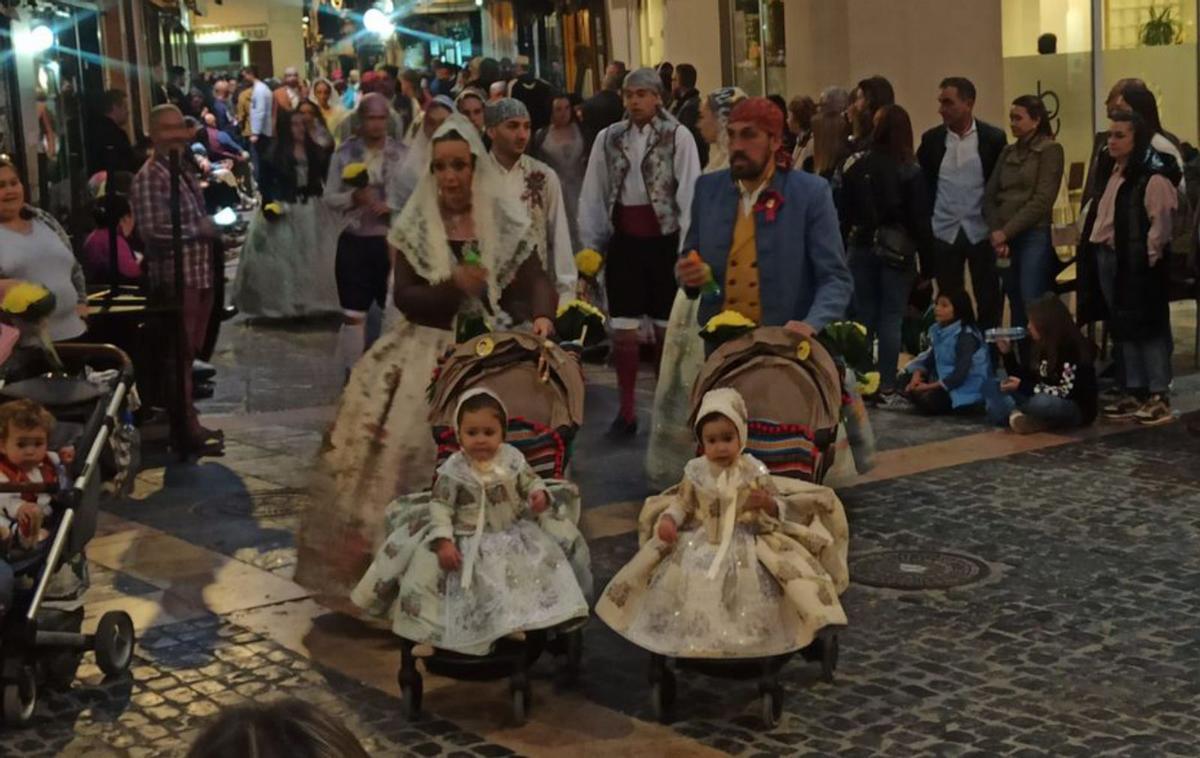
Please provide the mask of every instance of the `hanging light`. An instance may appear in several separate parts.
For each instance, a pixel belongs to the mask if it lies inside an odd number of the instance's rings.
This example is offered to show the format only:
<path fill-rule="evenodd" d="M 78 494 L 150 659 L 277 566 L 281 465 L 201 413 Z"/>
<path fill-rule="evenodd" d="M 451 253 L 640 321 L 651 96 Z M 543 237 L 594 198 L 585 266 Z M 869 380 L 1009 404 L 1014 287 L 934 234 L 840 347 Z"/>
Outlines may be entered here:
<path fill-rule="evenodd" d="M 382 37 L 388 37 L 392 35 L 395 29 L 394 25 L 386 14 L 377 8 L 372 8 L 363 13 L 363 22 L 366 30 Z"/>
<path fill-rule="evenodd" d="M 54 45 L 54 35 L 50 27 L 44 24 L 38 24 L 16 38 L 17 46 L 26 52 L 34 54 L 41 53 Z"/>

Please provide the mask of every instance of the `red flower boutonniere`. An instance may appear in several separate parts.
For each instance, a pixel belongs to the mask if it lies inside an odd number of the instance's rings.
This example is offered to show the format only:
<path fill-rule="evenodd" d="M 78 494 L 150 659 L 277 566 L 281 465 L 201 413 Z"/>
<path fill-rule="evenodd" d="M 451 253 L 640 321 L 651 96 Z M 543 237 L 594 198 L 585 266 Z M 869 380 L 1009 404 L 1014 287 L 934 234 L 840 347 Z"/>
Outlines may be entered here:
<path fill-rule="evenodd" d="M 533 171 L 526 176 L 525 183 L 525 190 L 521 199 L 534 206 L 540 208 L 544 206 L 544 194 L 546 190 L 547 182 L 547 178 L 544 172 L 540 171 Z"/>
<path fill-rule="evenodd" d="M 775 190 L 771 189 L 766 191 L 761 194 L 753 209 L 754 211 L 763 213 L 766 221 L 771 224 L 775 221 L 777 214 L 784 204 L 784 199 L 782 195 Z"/>

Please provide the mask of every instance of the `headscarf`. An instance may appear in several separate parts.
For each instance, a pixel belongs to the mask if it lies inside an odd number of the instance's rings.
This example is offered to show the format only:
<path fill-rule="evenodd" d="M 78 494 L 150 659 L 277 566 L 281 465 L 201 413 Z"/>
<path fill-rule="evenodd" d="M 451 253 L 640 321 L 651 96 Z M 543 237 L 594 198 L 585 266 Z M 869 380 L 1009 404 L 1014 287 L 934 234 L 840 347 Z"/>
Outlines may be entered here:
<path fill-rule="evenodd" d="M 520 118 L 530 118 L 529 112 L 525 104 L 519 100 L 509 97 L 505 97 L 485 105 L 485 127 L 491 128 L 511 119 Z"/>
<path fill-rule="evenodd" d="M 696 416 L 695 433 L 700 438 L 703 420 L 709 415 L 718 414 L 730 420 L 734 425 L 739 435 L 739 460 L 716 475 L 716 489 L 721 508 L 720 523 L 720 541 L 718 549 L 707 573 L 709 580 L 716 577 L 732 542 L 732 538 L 737 519 L 737 506 L 740 489 L 746 482 L 743 475 L 740 457 L 746 446 L 748 430 L 748 414 L 744 399 L 737 390 L 730 388 L 720 388 L 707 392 L 703 397 Z"/>
<path fill-rule="evenodd" d="M 727 168 L 729 160 L 727 127 L 729 122 L 729 115 L 735 106 L 747 97 L 746 93 L 739 87 L 721 87 L 713 91 L 707 96 L 707 104 L 718 124 L 717 135 L 717 141 L 710 146 L 709 159 L 704 172 L 709 173 Z"/>
<path fill-rule="evenodd" d="M 479 466 L 471 460 L 467 468 L 472 479 L 480 485 L 480 498 L 475 527 L 464 552 L 460 579 L 463 589 L 470 589 L 473 579 L 473 568 L 479 552 L 479 548 L 486 523 L 486 514 L 488 503 L 488 486 L 491 482 L 493 469 L 491 465 Z M 455 428 L 457 433 L 462 406 L 471 398 L 481 396 L 489 396 L 499 404 L 506 420 L 508 415 L 505 405 L 496 394 L 484 387 L 475 387 L 463 393 L 458 402 L 455 412 Z"/>
<path fill-rule="evenodd" d="M 624 80 L 623 88 L 628 89 L 652 89 L 662 95 L 662 80 L 659 72 L 651 68 L 646 67 L 634 70 L 627 74 Z"/>
<path fill-rule="evenodd" d="M 331 132 L 336 128 L 338 122 L 345 114 L 345 109 L 342 104 L 332 81 L 324 77 L 319 77 L 312 84 L 309 91 L 309 100 L 316 105 L 325 120 L 327 129 Z M 329 108 L 322 107 L 316 96 L 316 86 L 323 83 L 330 89 Z"/>
<path fill-rule="evenodd" d="M 766 98 L 760 97 L 749 97 L 738 103 L 733 109 L 729 116 L 729 122 L 740 121 L 751 122 L 770 135 L 781 138 L 783 134 L 784 124 L 784 117 L 778 106 Z"/>
<path fill-rule="evenodd" d="M 431 144 L 454 131 L 466 142 L 475 160 L 472 188 L 472 213 L 478 240 L 481 265 L 488 270 L 487 305 L 494 317 L 500 315 L 499 297 L 504 288 L 510 284 L 523 261 L 537 246 L 532 240 L 531 223 L 519 198 L 506 196 L 500 188 L 500 182 L 474 125 L 464 116 L 454 112 L 434 133 Z M 399 250 L 417 275 L 432 285 L 451 279 L 454 259 L 440 214 L 436 179 L 428 164 L 404 208 L 394 221 L 388 236 L 388 242 Z M 432 161 L 432 147 L 428 154 Z"/>

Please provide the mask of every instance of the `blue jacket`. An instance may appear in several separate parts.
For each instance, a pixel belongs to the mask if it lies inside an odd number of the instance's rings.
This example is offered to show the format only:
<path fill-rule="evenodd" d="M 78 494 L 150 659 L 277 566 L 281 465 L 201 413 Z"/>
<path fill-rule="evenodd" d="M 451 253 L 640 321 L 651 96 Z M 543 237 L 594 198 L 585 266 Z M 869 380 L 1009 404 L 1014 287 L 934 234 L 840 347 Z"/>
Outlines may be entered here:
<path fill-rule="evenodd" d="M 792 320 L 805 321 L 818 330 L 844 317 L 853 292 L 853 281 L 846 262 L 838 218 L 829 186 L 824 179 L 804 172 L 778 169 L 769 186 L 784 198 L 774 221 L 768 223 L 763 212 L 755 213 L 757 258 L 763 325 L 779 327 Z M 726 266 L 741 198 L 729 169 L 700 176 L 694 193 L 690 226 L 682 250 L 696 250 L 712 269 L 717 282 L 724 283 Z M 703 324 L 722 309 L 723 295 L 702 297 L 699 309 L 699 324 Z"/>
<path fill-rule="evenodd" d="M 935 323 L 929 330 L 930 347 L 907 365 L 906 371 L 910 373 L 919 368 L 930 378 L 937 378 L 948 391 L 953 409 L 983 402 L 983 385 L 991 376 L 990 358 L 987 344 L 974 326 L 964 327 L 960 320 L 945 326 Z M 971 355 L 969 364 L 957 365 L 959 337 L 966 329 L 976 338 L 978 346 Z"/>

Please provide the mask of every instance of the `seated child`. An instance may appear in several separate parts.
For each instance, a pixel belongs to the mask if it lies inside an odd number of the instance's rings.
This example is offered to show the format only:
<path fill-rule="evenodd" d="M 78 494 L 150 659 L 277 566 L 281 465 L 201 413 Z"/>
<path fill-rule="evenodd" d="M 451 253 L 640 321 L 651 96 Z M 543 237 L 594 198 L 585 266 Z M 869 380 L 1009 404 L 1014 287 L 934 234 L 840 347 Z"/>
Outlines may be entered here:
<path fill-rule="evenodd" d="M 30 400 L 16 400 L 0 405 L 0 483 L 46 483 L 61 482 L 66 478 L 59 460 L 70 462 L 74 453 L 72 448 L 64 448 L 59 455 L 48 451 L 48 441 L 54 425 L 54 417 L 40 405 Z M 0 493 L 0 618 L 6 612 L 12 600 L 13 576 L 8 560 L 34 547 L 49 535 L 42 527 L 43 520 L 51 513 L 49 494 Z"/>
<path fill-rule="evenodd" d="M 1028 334 L 1031 342 L 1029 366 L 1017 359 L 1008 340 L 997 340 L 996 347 L 1003 356 L 1007 377 L 1001 382 L 991 378 L 985 388 L 989 418 L 995 423 L 1008 426 L 1017 434 L 1027 434 L 1045 430 L 1069 428 L 1092 424 L 1098 411 L 1097 381 L 1090 349 L 1075 323 L 1066 305 L 1055 294 L 1048 294 L 1028 306 Z"/>
<path fill-rule="evenodd" d="M 986 342 L 976 326 L 974 311 L 969 295 L 964 291 L 939 294 L 934 305 L 935 322 L 929 330 L 930 347 L 908 364 L 898 383 L 905 385 L 904 394 L 920 412 L 932 415 L 977 409 L 983 404 L 983 385 L 990 375 L 990 361 Z"/>
<path fill-rule="evenodd" d="M 460 449 L 441 465 L 426 509 L 406 502 L 404 514 L 389 513 L 390 534 L 350 599 L 373 615 L 391 616 L 393 632 L 408 640 L 468 655 L 486 655 L 498 639 L 526 631 L 544 629 L 587 617 L 591 578 L 585 544 L 574 525 L 555 515 L 547 487 L 516 448 L 504 443 L 508 414 L 499 399 L 488 390 L 477 388 L 463 394 L 455 414 Z M 570 559 L 560 543 L 585 546 Z"/>
<path fill-rule="evenodd" d="M 97 200 L 94 216 L 97 226 L 88 236 L 83 247 L 82 263 L 87 281 L 94 283 L 108 283 L 113 279 L 110 232 L 109 225 L 115 224 L 117 255 L 118 281 L 136 283 L 142 278 L 141 256 L 132 250 L 129 240 L 134 228 L 134 221 L 129 201 L 121 195 L 113 193 Z"/>
<path fill-rule="evenodd" d="M 763 464 L 743 451 L 748 428 L 745 401 L 736 390 L 725 388 L 704 395 L 694 428 L 704 453 L 686 464 L 682 483 L 647 501 L 640 517 L 643 547 L 616 575 L 597 603 L 596 612 L 614 630 L 642 648 L 673 658 L 743 658 L 781 655 L 807 647 L 821 627 L 847 624 L 838 596 L 848 585 L 846 562 L 848 531 L 841 503 L 829 488 L 793 480 L 771 477 Z"/>

